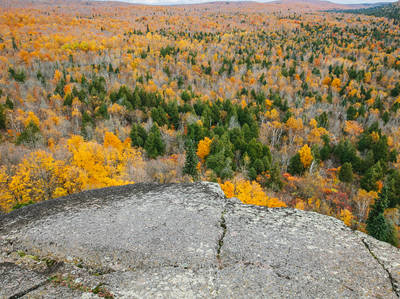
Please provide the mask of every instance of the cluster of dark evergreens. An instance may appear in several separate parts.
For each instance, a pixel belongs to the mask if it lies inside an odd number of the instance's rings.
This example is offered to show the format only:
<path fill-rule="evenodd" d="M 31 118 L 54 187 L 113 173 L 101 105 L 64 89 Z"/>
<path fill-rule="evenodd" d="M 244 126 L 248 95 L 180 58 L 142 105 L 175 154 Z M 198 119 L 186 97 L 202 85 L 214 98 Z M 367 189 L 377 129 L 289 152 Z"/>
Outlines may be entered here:
<path fill-rule="evenodd" d="M 361 9 L 339 10 L 335 10 L 336 12 L 340 12 L 358 14 L 362 14 L 372 16 L 381 17 L 385 17 L 391 19 L 393 19 L 397 25 L 400 21 L 400 5 L 397 3 L 388 3 L 390 4 L 385 4 L 379 5 L 372 7 Z"/>
<path fill-rule="evenodd" d="M 90 81 L 83 77 L 80 83 L 81 89 L 75 87 L 70 95 L 67 95 L 64 105 L 71 106 L 73 98 L 77 97 L 82 103 L 82 134 L 84 135 L 88 126 L 95 126 L 96 122 L 109 118 L 107 107 L 115 103 L 125 107 L 129 113 L 126 114 L 126 121 L 132 124 L 131 137 L 133 146 L 143 147 L 150 159 L 166 154 L 166 148 L 161 136 L 159 127 L 166 126 L 177 131 L 183 132 L 180 137 L 182 141 L 191 140 L 185 144 L 187 149 L 196 148 L 199 141 L 207 137 L 213 140 L 209 154 L 205 162 L 207 167 L 215 172 L 215 178 L 227 179 L 232 177 L 235 171 L 242 167 L 246 168 L 250 179 L 254 180 L 259 174 L 268 173 L 270 178 L 266 183 L 278 189 L 281 185 L 278 165 L 273 162 L 269 148 L 258 140 L 259 128 L 258 120 L 261 111 L 265 111 L 265 102 L 266 96 L 262 94 L 256 94 L 253 89 L 250 93 L 258 104 L 254 107 L 244 107 L 229 100 L 212 102 L 205 102 L 194 96 L 190 87 L 181 93 L 182 105 L 175 101 L 166 101 L 164 97 L 158 93 L 147 92 L 137 85 L 133 90 L 124 85 L 107 96 L 107 92 L 104 78 L 94 76 Z M 144 129 L 135 115 L 134 110 L 142 111 L 140 122 L 145 123 L 150 116 L 154 122 L 149 132 Z M 193 122 L 183 128 L 183 116 L 189 113 L 202 122 Z M 54 93 L 63 94 L 64 82 L 61 80 Z M 279 95 L 271 93 L 271 97 L 275 99 L 275 104 L 280 107 L 282 106 Z"/>

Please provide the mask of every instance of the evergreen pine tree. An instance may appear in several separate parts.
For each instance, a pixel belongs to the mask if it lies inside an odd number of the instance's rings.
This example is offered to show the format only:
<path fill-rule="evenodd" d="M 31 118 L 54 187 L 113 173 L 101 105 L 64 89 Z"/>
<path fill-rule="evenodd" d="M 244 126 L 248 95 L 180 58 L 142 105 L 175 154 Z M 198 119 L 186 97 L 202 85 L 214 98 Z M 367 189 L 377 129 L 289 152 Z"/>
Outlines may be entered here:
<path fill-rule="evenodd" d="M 222 179 L 227 179 L 233 177 L 233 160 L 234 156 L 233 151 L 233 146 L 229 139 L 228 133 L 220 137 L 216 136 L 214 138 L 210 148 L 210 153 L 206 159 L 206 167 L 212 169 L 217 176 Z"/>
<path fill-rule="evenodd" d="M 383 170 L 381 166 L 380 162 L 378 162 L 370 168 L 368 170 L 361 180 L 360 181 L 360 186 L 365 190 L 369 191 L 378 189 L 377 181 L 383 177 Z"/>
<path fill-rule="evenodd" d="M 270 173 L 270 177 L 267 182 L 267 185 L 273 189 L 275 191 L 281 190 L 281 189 L 283 185 L 281 174 L 280 167 L 278 163 L 275 163 L 271 165 Z"/>
<path fill-rule="evenodd" d="M 340 181 L 348 183 L 351 183 L 353 180 L 353 174 L 352 167 L 351 163 L 348 162 L 343 164 L 339 172 L 339 177 Z"/>
<path fill-rule="evenodd" d="M 109 117 L 107 106 L 105 103 L 102 103 L 97 111 L 96 116 L 98 116 L 104 119 L 108 119 Z"/>
<path fill-rule="evenodd" d="M 330 139 L 328 135 L 324 135 L 323 134 L 322 139 L 324 143 L 323 147 L 320 150 L 320 151 L 319 155 L 321 160 L 324 161 L 330 158 L 331 152 L 332 154 L 332 149 L 330 145 Z"/>
<path fill-rule="evenodd" d="M 0 104 L 0 129 L 5 129 L 6 127 L 6 117 L 5 110 L 4 106 Z"/>
<path fill-rule="evenodd" d="M 394 208 L 398 205 L 400 205 L 400 172 L 399 170 L 395 170 L 389 174 L 386 181 L 386 185 L 388 189 L 388 207 L 390 208 Z"/>
<path fill-rule="evenodd" d="M 155 123 L 150 130 L 149 134 L 145 142 L 145 149 L 149 158 L 153 159 L 165 153 L 165 145 L 162 139 L 160 131 L 157 125 Z"/>
<path fill-rule="evenodd" d="M 147 133 L 143 127 L 141 125 L 137 124 L 133 124 L 132 128 L 130 132 L 130 137 L 132 146 L 140 147 L 144 147 L 147 137 Z"/>
<path fill-rule="evenodd" d="M 142 108 L 142 101 L 139 94 L 137 90 L 135 90 L 133 94 L 132 101 L 131 103 L 133 108 L 135 109 L 139 109 Z"/>
<path fill-rule="evenodd" d="M 288 172 L 293 175 L 301 175 L 304 173 L 305 169 L 301 161 L 299 152 L 298 154 L 297 152 L 290 160 L 288 167 Z"/>
<path fill-rule="evenodd" d="M 198 160 L 193 142 L 190 138 L 187 142 L 186 147 L 186 159 L 185 164 L 183 170 L 183 174 L 187 174 L 192 176 L 193 179 L 196 179 L 198 176 L 198 172 L 197 168 Z"/>
<path fill-rule="evenodd" d="M 257 174 L 256 170 L 252 167 L 250 167 L 248 171 L 248 177 L 250 181 L 253 181 L 257 179 Z"/>
<path fill-rule="evenodd" d="M 357 159 L 357 154 L 356 149 L 349 140 L 341 140 L 339 144 L 337 144 L 334 150 L 334 153 L 341 163 L 344 163 L 349 162 L 353 164 Z"/>
<path fill-rule="evenodd" d="M 5 105 L 8 109 L 12 110 L 14 109 L 14 105 L 12 101 L 10 99 L 8 95 L 6 99 Z"/>
<path fill-rule="evenodd" d="M 114 72 L 114 71 L 113 67 L 111 63 L 109 63 L 108 72 L 110 73 Z"/>
<path fill-rule="evenodd" d="M 168 120 L 167 115 L 165 111 L 162 107 L 157 107 L 159 108 L 152 108 L 151 111 L 151 116 L 154 122 L 156 122 L 159 126 L 163 126 L 168 123 Z"/>
<path fill-rule="evenodd" d="M 384 212 L 388 205 L 388 190 L 385 185 L 380 193 L 379 197 L 371 207 L 366 224 L 367 224 L 366 229 L 368 234 L 379 240 L 384 241 L 390 243 L 396 247 L 398 243 L 397 236 L 393 224 L 388 221 L 384 216 Z"/>

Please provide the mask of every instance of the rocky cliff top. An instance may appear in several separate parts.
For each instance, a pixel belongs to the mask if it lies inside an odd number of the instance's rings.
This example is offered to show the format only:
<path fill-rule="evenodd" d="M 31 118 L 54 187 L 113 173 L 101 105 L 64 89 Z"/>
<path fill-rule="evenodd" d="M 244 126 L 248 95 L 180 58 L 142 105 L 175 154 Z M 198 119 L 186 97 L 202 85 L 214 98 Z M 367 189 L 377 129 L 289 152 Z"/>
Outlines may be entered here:
<path fill-rule="evenodd" d="M 400 293 L 400 251 L 388 244 L 380 242 L 362 233 L 353 231 L 334 218 L 292 209 L 273 209 L 244 205 L 236 200 L 227 200 L 217 184 L 209 183 L 168 185 L 138 184 L 90 191 L 26 207 L 0 217 L 0 298 L 151 298 L 155 297 L 214 298 L 264 297 L 273 298 L 292 297 L 311 298 L 353 298 L 366 297 L 397 298 Z"/>

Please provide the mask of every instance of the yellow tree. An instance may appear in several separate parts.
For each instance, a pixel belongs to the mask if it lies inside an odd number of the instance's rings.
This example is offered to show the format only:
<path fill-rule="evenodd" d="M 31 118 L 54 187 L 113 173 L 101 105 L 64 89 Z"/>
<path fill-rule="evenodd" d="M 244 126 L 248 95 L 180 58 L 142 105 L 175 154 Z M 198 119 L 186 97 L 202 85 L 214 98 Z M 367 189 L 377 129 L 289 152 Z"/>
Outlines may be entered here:
<path fill-rule="evenodd" d="M 197 151 L 197 155 L 201 160 L 202 161 L 209 155 L 210 151 L 210 146 L 212 142 L 212 141 L 210 138 L 206 137 L 204 139 L 199 141 Z"/>
<path fill-rule="evenodd" d="M 4 166 L 0 168 L 0 210 L 7 212 L 12 208 L 13 204 L 13 199 L 12 195 L 9 190 L 8 183 L 9 185 L 10 178 L 7 172 L 7 170 L 5 166 Z"/>
<path fill-rule="evenodd" d="M 42 150 L 39 150 L 32 153 L 19 164 L 16 167 L 15 173 L 8 180 L 6 188 L 10 193 L 6 197 L 12 196 L 12 206 L 37 202 L 65 195 L 82 190 L 82 182 L 74 175 L 69 166 L 66 166 L 64 161 L 55 160 L 52 155 Z M 5 181 L 3 176 L 2 183 L 4 184 Z"/>
<path fill-rule="evenodd" d="M 304 167 L 307 168 L 310 166 L 313 160 L 313 156 L 310 148 L 307 144 L 303 146 L 299 151 L 300 156 L 300 160 Z"/>
<path fill-rule="evenodd" d="M 341 210 L 339 217 L 347 226 L 351 226 L 353 223 L 354 216 L 352 214 L 348 209 L 343 209 L 345 210 Z"/>
<path fill-rule="evenodd" d="M 220 185 L 225 194 L 227 198 L 236 197 L 241 201 L 246 204 L 250 204 L 254 205 L 265 206 L 273 208 L 276 207 L 286 207 L 285 203 L 276 198 L 271 198 L 267 196 L 260 185 L 256 181 L 251 182 L 246 180 L 240 180 L 233 184 L 232 182 L 228 181 Z"/>

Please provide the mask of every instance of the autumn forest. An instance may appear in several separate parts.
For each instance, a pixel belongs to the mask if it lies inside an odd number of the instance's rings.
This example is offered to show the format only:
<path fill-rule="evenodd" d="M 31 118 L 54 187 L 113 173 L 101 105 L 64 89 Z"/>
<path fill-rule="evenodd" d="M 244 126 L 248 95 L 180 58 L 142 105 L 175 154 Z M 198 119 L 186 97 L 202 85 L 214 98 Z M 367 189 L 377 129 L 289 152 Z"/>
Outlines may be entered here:
<path fill-rule="evenodd" d="M 366 233 L 397 246 L 400 224 L 400 24 L 389 18 L 342 12 L 323 11 L 317 6 L 299 6 L 295 10 L 279 4 L 230 3 L 178 6 L 142 6 L 116 2 L 60 1 L 19 1 L 1 1 L 0 26 L 0 214 L 38 202 L 90 189 L 144 182 L 173 183 L 203 180 L 219 182 L 227 197 L 238 197 L 243 203 L 275 207 L 292 207 L 334 216 L 353 228 Z"/>

